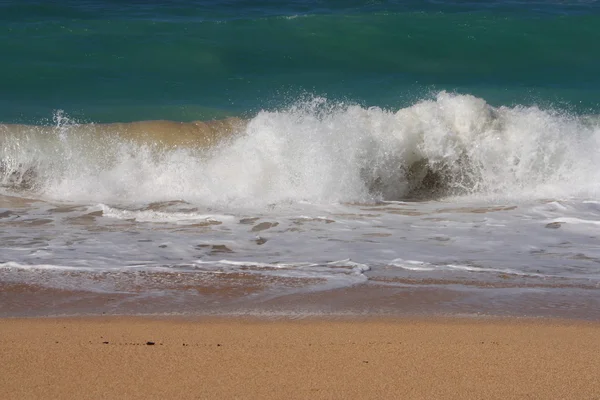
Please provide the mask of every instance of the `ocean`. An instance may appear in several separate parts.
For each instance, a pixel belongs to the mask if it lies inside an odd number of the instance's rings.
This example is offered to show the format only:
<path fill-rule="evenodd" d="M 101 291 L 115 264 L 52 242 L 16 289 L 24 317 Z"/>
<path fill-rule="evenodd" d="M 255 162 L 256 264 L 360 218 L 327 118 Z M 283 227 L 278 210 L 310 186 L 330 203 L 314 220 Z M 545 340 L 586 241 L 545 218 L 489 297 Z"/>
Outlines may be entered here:
<path fill-rule="evenodd" d="M 435 314 L 600 318 L 600 1 L 354 1 L 297 0 L 284 3 L 267 0 L 196 1 L 0 1 L 0 316 L 29 315 L 151 313 L 298 315 L 331 314 Z"/>

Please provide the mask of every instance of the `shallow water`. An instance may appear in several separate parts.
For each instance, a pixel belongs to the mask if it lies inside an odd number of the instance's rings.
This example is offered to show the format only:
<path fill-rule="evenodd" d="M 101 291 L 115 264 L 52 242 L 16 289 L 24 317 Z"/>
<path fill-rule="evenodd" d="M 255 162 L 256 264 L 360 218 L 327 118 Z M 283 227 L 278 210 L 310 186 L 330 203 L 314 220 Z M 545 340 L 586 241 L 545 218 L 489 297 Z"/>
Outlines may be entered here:
<path fill-rule="evenodd" d="M 4 197 L 2 211 L 2 259 L 0 278 L 4 284 L 25 284 L 70 291 L 126 295 L 141 300 L 150 296 L 158 305 L 182 296 L 191 296 L 209 303 L 217 299 L 207 310 L 170 307 L 169 311 L 205 312 L 225 307 L 245 307 L 297 293 L 312 293 L 369 284 L 376 292 L 378 287 L 407 289 L 436 287 L 440 290 L 479 292 L 482 296 L 477 309 L 490 309 L 490 302 L 515 302 L 520 295 L 545 293 L 544 301 L 536 300 L 542 308 L 561 296 L 582 292 L 579 299 L 591 296 L 600 288 L 600 251 L 596 229 L 600 222 L 597 202 L 558 201 L 514 202 L 492 205 L 488 202 L 437 201 L 317 206 L 311 204 L 275 206 L 267 211 L 200 210 L 182 202 L 155 204 L 141 208 L 128 208 L 103 205 L 69 205 L 36 201 L 28 204 Z M 338 307 L 341 312 L 356 300 L 349 296 Z M 389 307 L 384 300 L 379 307 L 370 306 L 376 311 Z M 412 299 L 402 306 L 411 310 Z M 519 314 L 519 308 L 512 304 L 513 314 Z"/>

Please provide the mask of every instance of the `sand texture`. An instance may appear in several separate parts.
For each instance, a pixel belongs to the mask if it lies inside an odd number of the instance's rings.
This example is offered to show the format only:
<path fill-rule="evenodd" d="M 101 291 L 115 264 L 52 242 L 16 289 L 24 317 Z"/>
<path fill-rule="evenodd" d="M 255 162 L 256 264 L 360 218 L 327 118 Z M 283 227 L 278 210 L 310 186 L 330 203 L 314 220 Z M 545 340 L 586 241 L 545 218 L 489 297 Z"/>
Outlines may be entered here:
<path fill-rule="evenodd" d="M 75 318 L 71 319 L 0 319 L 0 392 L 3 399 L 380 399 L 600 399 L 600 325 L 596 323 L 475 319 L 423 320 L 254 320 L 218 319 L 182 320 L 131 318 Z"/>

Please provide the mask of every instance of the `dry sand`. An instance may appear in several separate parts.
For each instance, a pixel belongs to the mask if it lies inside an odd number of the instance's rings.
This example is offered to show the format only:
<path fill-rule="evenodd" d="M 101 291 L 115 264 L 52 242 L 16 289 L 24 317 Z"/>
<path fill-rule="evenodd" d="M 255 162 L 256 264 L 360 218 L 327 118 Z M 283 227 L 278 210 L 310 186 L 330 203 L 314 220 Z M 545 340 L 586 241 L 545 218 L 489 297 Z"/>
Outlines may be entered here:
<path fill-rule="evenodd" d="M 232 399 L 321 399 L 376 399 L 600 399 L 600 323 L 476 319 L 382 320 L 249 320 L 229 319 L 171 320 L 133 318 L 0 319 L 0 398 L 5 399 Z"/>

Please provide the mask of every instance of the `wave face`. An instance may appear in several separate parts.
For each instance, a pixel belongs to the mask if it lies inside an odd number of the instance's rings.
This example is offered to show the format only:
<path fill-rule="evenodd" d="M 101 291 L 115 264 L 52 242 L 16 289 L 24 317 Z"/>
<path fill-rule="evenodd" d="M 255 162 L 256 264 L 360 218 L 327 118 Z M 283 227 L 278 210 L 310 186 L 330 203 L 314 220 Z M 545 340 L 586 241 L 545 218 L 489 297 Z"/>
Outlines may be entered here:
<path fill-rule="evenodd" d="M 454 1 L 335 1 L 301 0 L 282 6 L 281 2 L 240 0 L 222 2 L 202 0 L 165 2 L 137 1 L 135 6 L 107 0 L 40 2 L 14 1 L 0 2 L 1 50 L 3 61 L 0 65 L 0 122 L 39 123 L 56 109 L 63 109 L 79 120 L 102 122 L 166 119 L 186 121 L 204 120 L 280 107 L 293 101 L 305 91 L 334 100 L 352 100 L 362 104 L 394 109 L 408 106 L 432 91 L 444 90 L 476 95 L 495 105 L 554 104 L 585 113 L 600 111 L 597 95 L 600 85 L 600 54 L 593 46 L 600 41 L 600 3 L 587 1 L 496 1 L 476 2 Z"/>
<path fill-rule="evenodd" d="M 322 98 L 315 98 L 281 111 L 262 111 L 248 121 L 228 120 L 219 122 L 183 124 L 160 121 L 129 124 L 79 125 L 57 114 L 55 127 L 7 125 L 1 126 L 0 179 L 5 190 L 26 192 L 30 195 L 63 200 L 127 203 L 180 200 L 208 205 L 242 206 L 305 201 L 313 203 L 368 202 L 384 200 L 429 199 L 451 196 L 533 197 L 537 198 L 574 196 L 597 197 L 600 168 L 600 119 L 566 114 L 533 107 L 493 107 L 478 97 L 441 92 L 435 97 L 395 111 L 329 102 Z"/>

